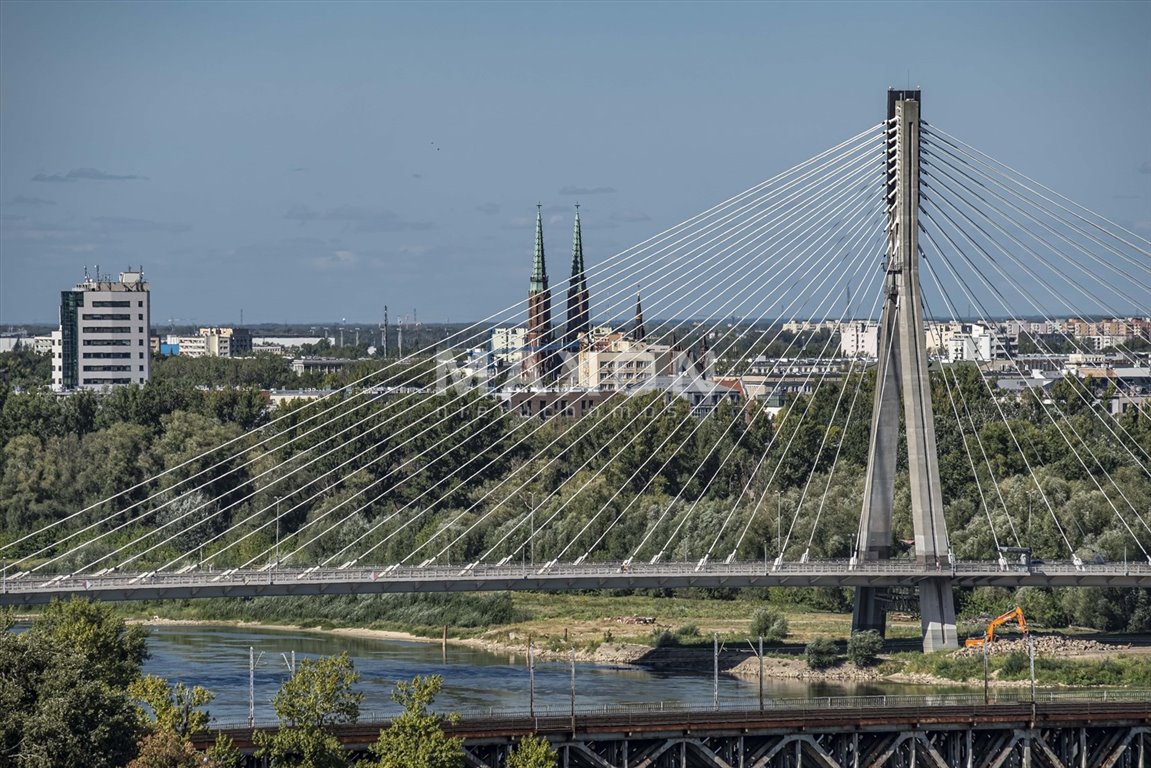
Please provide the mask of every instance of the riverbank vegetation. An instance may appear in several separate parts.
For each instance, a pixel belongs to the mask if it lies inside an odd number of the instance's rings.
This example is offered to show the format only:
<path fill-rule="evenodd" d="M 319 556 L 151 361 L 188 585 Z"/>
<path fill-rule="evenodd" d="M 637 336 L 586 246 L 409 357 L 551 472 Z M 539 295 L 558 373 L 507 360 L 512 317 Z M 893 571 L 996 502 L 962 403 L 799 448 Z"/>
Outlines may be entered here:
<path fill-rule="evenodd" d="M 1115 654 L 1102 658 L 1080 657 L 1058 658 L 1040 656 L 1035 659 L 1035 676 L 1037 684 L 1043 686 L 1094 687 L 1101 686 L 1140 688 L 1151 688 L 1151 658 L 1146 655 L 1123 655 Z M 959 656 L 951 652 L 940 652 L 932 654 L 900 653 L 893 654 L 885 660 L 879 670 L 885 674 L 929 675 L 940 680 L 982 684 L 983 678 L 983 660 L 981 655 Z M 1016 652 L 1002 655 L 991 655 L 988 659 L 990 680 L 1000 682 L 1024 682 L 1030 680 L 1030 665 L 1027 653 Z"/>

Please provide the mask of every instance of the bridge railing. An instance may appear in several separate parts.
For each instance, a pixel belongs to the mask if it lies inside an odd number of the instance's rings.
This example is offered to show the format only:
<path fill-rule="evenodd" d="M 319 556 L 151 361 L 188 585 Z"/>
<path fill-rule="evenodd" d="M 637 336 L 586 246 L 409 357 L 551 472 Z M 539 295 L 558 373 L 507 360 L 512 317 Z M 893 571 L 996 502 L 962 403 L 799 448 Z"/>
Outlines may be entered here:
<path fill-rule="evenodd" d="M 923 709 L 935 707 L 977 707 L 1028 704 L 1034 701 L 1037 705 L 1067 703 L 1082 705 L 1084 712 L 1090 712 L 1092 705 L 1115 704 L 1145 704 L 1151 714 L 1151 689 L 1099 689 L 1038 691 L 1033 700 L 1028 688 L 993 690 L 986 704 L 982 692 L 945 693 L 921 695 L 883 695 L 807 697 L 799 698 L 766 698 L 762 707 L 745 699 L 729 702 L 683 701 L 628 702 L 590 706 L 577 704 L 574 711 L 576 718 L 598 717 L 617 717 L 665 715 L 702 715 L 718 712 L 728 715 L 753 717 L 760 713 L 796 713 L 867 709 Z M 531 710 L 525 707 L 494 707 L 458 711 L 463 725 L 534 720 L 569 722 L 573 712 L 570 702 L 543 702 Z M 385 724 L 396 714 L 366 710 L 361 712 L 360 723 Z M 249 723 L 245 722 L 213 722 L 213 728 L 247 728 Z M 255 727 L 276 727 L 277 721 L 258 719 Z"/>
<path fill-rule="evenodd" d="M 846 560 L 768 563 L 756 561 L 724 562 L 676 562 L 629 564 L 620 562 L 552 563 L 533 567 L 520 564 L 459 566 L 455 565 L 348 567 L 299 567 L 251 569 L 192 569 L 179 572 L 99 572 L 95 574 L 40 574 L 3 569 L 2 582 L 5 593 L 46 590 L 130 588 L 136 586 L 180 587 L 213 584 L 282 584 L 295 582 L 358 583 L 381 581 L 437 583 L 442 582 L 500 580 L 517 577 L 556 582 L 569 578 L 624 577 L 651 578 L 699 575 L 742 577 L 766 575 L 778 577 L 856 574 L 862 576 L 902 575 L 928 577 L 940 574 L 955 576 L 992 576 L 1005 573 L 1026 573 L 1040 575 L 1151 576 L 1151 565 L 1139 562 L 1077 564 L 1067 561 L 1034 563 L 1029 566 L 1010 563 L 1005 566 L 996 561 L 962 561 L 951 564 L 920 564 L 912 560 L 853 562 Z"/>

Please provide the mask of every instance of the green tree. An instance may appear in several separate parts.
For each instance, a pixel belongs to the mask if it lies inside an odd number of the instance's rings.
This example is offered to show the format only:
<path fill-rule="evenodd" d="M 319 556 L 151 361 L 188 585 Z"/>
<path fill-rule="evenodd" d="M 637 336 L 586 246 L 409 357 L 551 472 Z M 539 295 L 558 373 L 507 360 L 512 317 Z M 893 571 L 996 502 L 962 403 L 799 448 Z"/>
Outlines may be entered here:
<path fill-rule="evenodd" d="M 353 690 L 352 686 L 359 680 L 350 658 L 344 653 L 339 656 L 300 661 L 295 673 L 282 686 L 272 701 L 280 726 L 275 732 L 257 732 L 255 738 L 259 756 L 268 757 L 277 768 L 344 768 L 348 762 L 343 747 L 333 732 L 333 726 L 357 722 L 364 694 Z"/>
<path fill-rule="evenodd" d="M 85 665 L 88 675 L 95 680 L 124 691 L 139 675 L 142 664 L 149 656 L 146 644 L 147 630 L 139 625 L 129 625 L 115 614 L 110 605 L 77 598 L 66 602 L 54 601 L 31 626 L 27 633 L 29 642 L 42 642 L 55 648 L 61 653 L 75 656 Z"/>
<path fill-rule="evenodd" d="M 847 657 L 850 662 L 859 668 L 874 665 L 883 646 L 883 638 L 876 630 L 867 630 L 853 633 L 847 643 Z"/>
<path fill-rule="evenodd" d="M 818 637 L 808 643 L 805 649 L 805 660 L 809 668 L 820 670 L 828 668 L 838 663 L 839 659 L 835 643 L 828 637 Z"/>
<path fill-rule="evenodd" d="M 556 768 L 558 757 L 557 752 L 546 738 L 530 735 L 522 738 L 508 756 L 506 768 Z"/>
<path fill-rule="evenodd" d="M 788 621 L 782 612 L 771 608 L 759 608 L 754 611 L 751 618 L 750 630 L 752 637 L 761 637 L 770 642 L 780 642 L 788 635 Z"/>
<path fill-rule="evenodd" d="M 170 732 L 182 738 L 186 738 L 194 733 L 205 730 L 210 720 L 209 713 L 199 708 L 208 704 L 215 697 L 212 692 L 200 686 L 187 687 L 181 682 L 172 685 L 159 676 L 147 675 L 133 682 L 129 687 L 129 693 L 146 706 L 152 717 L 154 730 Z"/>
<path fill-rule="evenodd" d="M 146 655 L 143 630 L 127 626 L 106 607 L 77 600 L 67 603 L 54 603 L 22 635 L 11 632 L 11 615 L 0 620 L 0 712 L 0 764 L 26 768 L 47 768 L 76 764 L 81 755 L 83 765 L 95 768 L 113 768 L 126 765 L 137 754 L 137 739 L 143 731 L 139 714 L 127 692 L 127 685 L 139 675 L 140 666 Z"/>
<path fill-rule="evenodd" d="M 199 757 L 190 741 L 169 730 L 157 730 L 147 734 L 140 742 L 138 755 L 128 764 L 127 768 L 198 768 L 200 763 Z"/>
<path fill-rule="evenodd" d="M 398 681 L 391 697 L 404 708 L 403 713 L 396 717 L 388 727 L 382 730 L 371 750 L 379 759 L 376 765 L 380 768 L 462 768 L 465 763 L 461 737 L 448 737 L 444 732 L 442 719 L 428 710 L 442 685 L 442 677 L 438 675 L 424 677 L 416 675 L 410 682 Z M 445 718 L 448 723 L 455 723 L 459 716 L 452 715 Z"/>

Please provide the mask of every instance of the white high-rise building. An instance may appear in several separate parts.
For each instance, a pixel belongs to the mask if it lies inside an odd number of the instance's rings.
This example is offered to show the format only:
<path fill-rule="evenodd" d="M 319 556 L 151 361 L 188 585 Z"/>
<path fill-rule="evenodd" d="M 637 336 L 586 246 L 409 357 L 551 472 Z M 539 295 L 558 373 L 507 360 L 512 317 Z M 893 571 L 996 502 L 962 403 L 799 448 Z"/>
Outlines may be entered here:
<path fill-rule="evenodd" d="M 870 321 L 853 321 L 839 325 L 841 353 L 842 357 L 876 359 L 878 350 L 878 324 Z"/>
<path fill-rule="evenodd" d="M 52 388 L 57 391 L 80 389 L 103 389 L 126 384 L 141 384 L 150 380 L 150 313 L 149 288 L 141 270 L 120 272 L 118 281 L 112 281 L 109 276 L 88 276 L 71 290 L 61 291 L 60 328 L 53 335 L 53 359 Z"/>

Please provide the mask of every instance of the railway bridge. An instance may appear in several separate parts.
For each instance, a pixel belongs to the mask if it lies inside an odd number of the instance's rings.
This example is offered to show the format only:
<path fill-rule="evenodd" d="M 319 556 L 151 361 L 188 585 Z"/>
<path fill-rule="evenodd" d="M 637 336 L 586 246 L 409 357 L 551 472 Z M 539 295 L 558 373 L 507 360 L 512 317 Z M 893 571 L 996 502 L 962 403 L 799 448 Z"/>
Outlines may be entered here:
<path fill-rule="evenodd" d="M 688 709 L 660 704 L 587 710 L 537 709 L 533 716 L 526 712 L 468 716 L 445 730 L 463 737 L 468 768 L 502 768 L 517 741 L 530 733 L 546 737 L 557 751 L 562 768 L 1147 768 L 1151 763 L 1151 696 L 1146 692 L 1111 692 L 1091 696 L 1046 694 L 1033 701 L 1008 696 L 986 705 L 981 695 L 835 697 L 771 702 L 765 709 Z M 365 756 L 386 721 L 343 726 L 338 735 L 349 750 L 349 764 Z M 245 753 L 246 765 L 262 768 L 263 763 L 252 754 L 253 728 L 221 728 Z M 205 747 L 215 738 L 216 731 L 198 737 Z"/>

